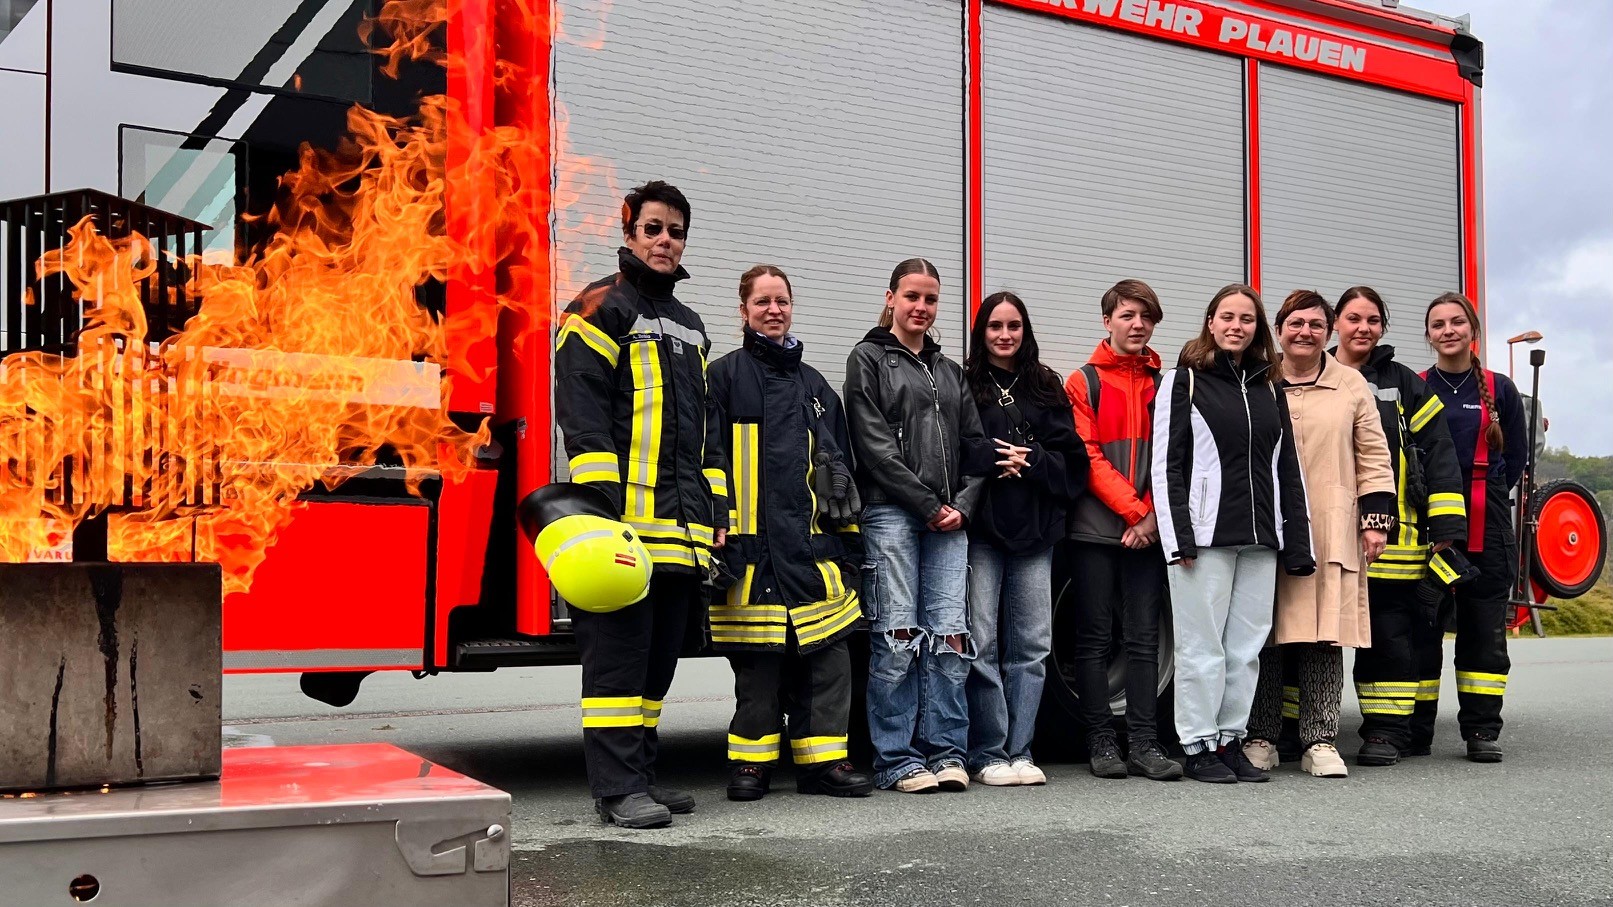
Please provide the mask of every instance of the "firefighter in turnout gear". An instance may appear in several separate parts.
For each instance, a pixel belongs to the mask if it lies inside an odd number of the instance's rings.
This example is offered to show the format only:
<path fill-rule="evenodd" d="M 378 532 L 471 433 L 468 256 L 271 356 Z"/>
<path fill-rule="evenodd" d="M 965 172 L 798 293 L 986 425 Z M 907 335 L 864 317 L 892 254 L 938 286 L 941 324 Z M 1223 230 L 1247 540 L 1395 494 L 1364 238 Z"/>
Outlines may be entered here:
<path fill-rule="evenodd" d="M 712 647 L 727 654 L 735 673 L 736 711 L 728 732 L 729 800 L 758 800 L 768 792 L 773 770 L 786 751 L 796 767 L 798 792 L 857 797 L 870 795 L 874 782 L 848 760 L 848 725 L 851 700 L 851 663 L 846 639 L 861 614 L 855 584 L 840 569 L 850 546 L 858 551 L 855 520 L 860 507 L 852 479 L 845 416 L 839 399 L 819 372 L 802 361 L 803 344 L 791 334 L 793 299 L 788 278 L 776 267 L 761 264 L 744 273 L 739 284 L 744 346 L 719 359 L 711 368 L 711 405 L 720 418 L 730 454 L 730 537 L 722 556 L 737 580 L 708 610 Z"/>
<path fill-rule="evenodd" d="M 570 608 L 582 666 L 582 714 L 586 761 L 591 790 L 602 820 L 631 828 L 657 827 L 694 808 L 692 796 L 656 784 L 655 764 L 660 713 L 715 548 L 724 544 L 728 514 L 723 445 L 707 405 L 706 358 L 710 346 L 700 317 L 673 296 L 675 284 L 689 275 L 680 266 L 691 209 L 678 189 L 657 180 L 632 190 L 624 201 L 620 272 L 588 287 L 564 312 L 558 336 L 555 401 L 572 480 L 601 490 L 646 547 L 653 565 L 649 593 L 639 602 L 605 614 Z"/>
<path fill-rule="evenodd" d="M 1501 711 L 1510 668 L 1506 622 L 1513 609 L 1510 600 L 1519 567 L 1510 496 L 1527 466 L 1528 442 L 1521 394 L 1508 377 L 1483 368 L 1473 350 L 1481 342 L 1479 319 L 1470 300 L 1458 293 L 1445 293 L 1430 304 L 1425 315 L 1425 335 L 1438 354 L 1436 365 L 1422 376 L 1443 403 L 1462 479 L 1468 518 L 1468 535 L 1454 545 L 1479 572 L 1475 579 L 1454 585 L 1438 624 L 1418 647 L 1421 685 L 1412 724 L 1414 749 L 1431 747 L 1447 615 L 1455 620 L 1454 662 L 1459 700 L 1458 724 L 1471 762 L 1488 763 L 1503 761 L 1499 738 L 1502 725 Z"/>
<path fill-rule="evenodd" d="M 1358 369 L 1372 387 L 1391 455 L 1397 497 L 1397 524 L 1382 554 L 1367 567 L 1372 647 L 1358 650 L 1353 674 L 1362 716 L 1359 766 L 1390 766 L 1404 755 L 1415 754 L 1411 720 L 1419 702 L 1438 698 L 1438 664 L 1430 681 L 1421 681 L 1413 644 L 1427 636 L 1437 620 L 1437 607 L 1429 607 L 1426 591 L 1431 562 L 1468 533 L 1461 476 L 1440 398 L 1412 370 L 1394 360 L 1395 348 L 1379 343 L 1387 327 L 1387 306 L 1371 287 L 1353 287 L 1341 296 L 1336 314 L 1340 340 L 1334 354 L 1340 363 Z"/>

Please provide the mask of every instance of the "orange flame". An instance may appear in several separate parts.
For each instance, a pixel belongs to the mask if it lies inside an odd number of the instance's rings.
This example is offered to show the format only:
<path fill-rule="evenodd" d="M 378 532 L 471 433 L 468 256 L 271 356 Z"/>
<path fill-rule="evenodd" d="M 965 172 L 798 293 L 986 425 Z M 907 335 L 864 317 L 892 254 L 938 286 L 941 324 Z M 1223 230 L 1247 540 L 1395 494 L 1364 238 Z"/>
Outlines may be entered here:
<path fill-rule="evenodd" d="M 201 305 L 182 331 L 154 348 L 148 343 L 139 283 L 158 266 L 150 243 L 138 235 L 109 240 L 87 219 L 71 229 L 69 245 L 42 258 L 40 272 L 65 274 L 88 309 L 74 355 L 23 352 L 0 360 L 0 561 L 40 559 L 60 550 L 70 525 L 110 509 L 121 510 L 113 540 L 114 560 L 215 560 L 224 566 L 227 592 L 242 591 L 301 495 L 318 481 L 332 487 L 389 454 L 403 467 L 411 491 L 431 475 L 464 469 L 488 433 L 457 428 L 444 409 L 451 374 L 477 380 L 470 351 L 495 337 L 500 307 L 527 310 L 526 330 L 547 330 L 547 278 L 511 273 L 510 252 L 539 241 L 548 211 L 548 185 L 524 185 L 536 144 L 520 128 L 498 127 L 472 135 L 452 102 L 432 95 L 406 120 L 355 107 L 348 114 L 349 139 L 332 152 L 303 147 L 297 169 L 282 178 L 279 201 L 264 217 L 274 236 L 247 260 L 228 265 L 189 259 L 187 290 Z M 430 38 L 459 0 L 388 0 L 373 24 L 392 39 L 379 53 L 391 73 L 403 60 L 441 59 Z M 418 286 L 486 274 L 487 295 L 441 319 L 420 304 Z M 465 185 L 484 202 L 472 217 L 447 210 L 448 184 Z M 450 134 L 469 135 L 468 147 L 451 162 L 446 153 Z M 499 79 L 521 78 L 508 64 Z"/>

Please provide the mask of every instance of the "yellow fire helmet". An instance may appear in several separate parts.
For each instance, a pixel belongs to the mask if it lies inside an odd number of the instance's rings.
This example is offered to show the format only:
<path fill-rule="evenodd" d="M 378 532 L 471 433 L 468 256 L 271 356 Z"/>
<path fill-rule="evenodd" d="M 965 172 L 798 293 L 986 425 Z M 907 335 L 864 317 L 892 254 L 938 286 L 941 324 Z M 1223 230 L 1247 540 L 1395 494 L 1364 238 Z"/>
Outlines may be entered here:
<path fill-rule="evenodd" d="M 570 604 L 582 610 L 599 613 L 612 612 L 640 601 L 647 594 L 652 564 L 648 553 L 634 530 L 614 517 L 609 499 L 599 490 L 572 483 L 555 483 L 535 490 L 523 499 L 518 510 L 521 525 L 557 592 Z"/>

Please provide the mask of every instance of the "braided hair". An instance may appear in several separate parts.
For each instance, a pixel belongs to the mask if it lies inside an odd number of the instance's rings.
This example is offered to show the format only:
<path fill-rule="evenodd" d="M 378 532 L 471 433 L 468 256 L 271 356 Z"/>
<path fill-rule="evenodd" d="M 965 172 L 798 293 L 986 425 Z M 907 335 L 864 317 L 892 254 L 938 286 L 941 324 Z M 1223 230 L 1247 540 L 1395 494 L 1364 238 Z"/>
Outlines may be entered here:
<path fill-rule="evenodd" d="M 1484 371 L 1479 357 L 1475 351 L 1471 356 L 1471 370 L 1476 380 L 1479 397 L 1489 416 L 1489 423 L 1486 433 L 1486 440 L 1492 451 L 1504 448 L 1504 435 L 1496 402 L 1484 375 Z M 1481 330 L 1475 305 L 1468 298 L 1458 292 L 1446 292 L 1432 301 L 1425 312 L 1425 330 L 1429 314 L 1438 306 L 1453 304 L 1461 307 L 1472 329 L 1473 340 L 1476 345 L 1481 339 Z"/>

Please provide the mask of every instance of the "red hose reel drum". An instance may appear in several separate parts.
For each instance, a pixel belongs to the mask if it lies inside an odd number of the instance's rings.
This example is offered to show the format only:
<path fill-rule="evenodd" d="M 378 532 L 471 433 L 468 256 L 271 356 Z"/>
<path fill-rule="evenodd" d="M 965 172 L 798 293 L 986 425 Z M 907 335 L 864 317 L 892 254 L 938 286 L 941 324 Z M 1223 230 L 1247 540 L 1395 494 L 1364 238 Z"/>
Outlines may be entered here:
<path fill-rule="evenodd" d="M 1607 552 L 1607 523 L 1593 493 L 1583 485 L 1570 480 L 1559 480 L 1547 484 L 1535 493 L 1530 503 L 1530 518 L 1536 525 L 1529 556 L 1531 586 L 1536 602 L 1543 602 L 1546 598 L 1571 599 L 1583 595 L 1593 587 L 1603 573 Z M 1516 627 L 1529 620 L 1529 609 L 1519 607 L 1510 626 Z"/>

